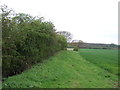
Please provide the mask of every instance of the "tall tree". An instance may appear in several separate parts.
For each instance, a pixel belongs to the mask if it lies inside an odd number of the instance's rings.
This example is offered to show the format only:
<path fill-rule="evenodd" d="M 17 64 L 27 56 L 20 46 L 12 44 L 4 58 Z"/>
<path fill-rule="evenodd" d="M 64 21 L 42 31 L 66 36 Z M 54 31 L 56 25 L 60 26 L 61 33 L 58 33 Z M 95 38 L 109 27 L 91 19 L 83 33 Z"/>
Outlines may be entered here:
<path fill-rule="evenodd" d="M 62 35 L 67 39 L 67 42 L 70 42 L 72 39 L 72 34 L 70 32 L 66 31 L 58 31 L 57 34 Z"/>

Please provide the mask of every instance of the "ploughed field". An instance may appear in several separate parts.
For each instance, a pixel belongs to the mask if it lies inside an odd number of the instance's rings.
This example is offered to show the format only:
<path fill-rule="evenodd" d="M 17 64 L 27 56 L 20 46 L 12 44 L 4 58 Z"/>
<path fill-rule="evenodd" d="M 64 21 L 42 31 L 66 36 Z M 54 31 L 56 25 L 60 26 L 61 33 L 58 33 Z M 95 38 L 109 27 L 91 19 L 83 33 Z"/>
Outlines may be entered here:
<path fill-rule="evenodd" d="M 118 59 L 117 54 L 118 54 L 117 50 L 112 50 L 94 49 L 80 49 L 78 52 L 74 51 L 61 51 L 55 55 L 46 60 L 42 63 L 34 65 L 31 69 L 25 71 L 21 74 L 13 76 L 6 78 L 4 82 L 3 83 L 3 88 L 114 88 L 118 86 L 118 72 L 117 67 L 118 69 L 117 63 L 118 65 Z"/>

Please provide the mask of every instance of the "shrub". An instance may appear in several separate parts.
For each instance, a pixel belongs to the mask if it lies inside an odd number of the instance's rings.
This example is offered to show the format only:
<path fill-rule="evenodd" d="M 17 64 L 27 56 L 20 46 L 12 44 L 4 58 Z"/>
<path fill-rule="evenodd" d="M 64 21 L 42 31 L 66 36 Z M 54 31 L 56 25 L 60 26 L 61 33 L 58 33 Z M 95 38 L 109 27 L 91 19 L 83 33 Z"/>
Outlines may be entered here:
<path fill-rule="evenodd" d="M 19 56 L 15 57 L 11 56 L 3 56 L 2 59 L 3 59 L 2 63 L 2 67 L 3 71 L 2 72 L 2 76 L 5 77 L 13 75 L 20 73 L 27 68 L 27 64 L 25 60 L 25 57 Z"/>

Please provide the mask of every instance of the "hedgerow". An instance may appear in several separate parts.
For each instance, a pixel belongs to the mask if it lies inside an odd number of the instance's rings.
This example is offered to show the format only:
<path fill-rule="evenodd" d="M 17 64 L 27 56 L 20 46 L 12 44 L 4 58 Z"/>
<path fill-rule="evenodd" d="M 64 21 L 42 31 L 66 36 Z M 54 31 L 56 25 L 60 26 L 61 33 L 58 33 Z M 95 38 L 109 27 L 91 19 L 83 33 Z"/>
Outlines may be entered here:
<path fill-rule="evenodd" d="M 46 21 L 42 18 L 37 17 L 33 17 L 27 14 L 21 13 L 17 14 L 10 9 L 7 8 L 7 6 L 1 6 L 2 14 L 2 70 L 3 77 L 6 77 L 20 73 L 29 68 L 34 64 L 39 63 L 45 59 L 53 55 L 57 52 L 66 48 L 67 44 L 65 37 L 56 34 L 56 31 L 53 23 L 49 21 Z"/>

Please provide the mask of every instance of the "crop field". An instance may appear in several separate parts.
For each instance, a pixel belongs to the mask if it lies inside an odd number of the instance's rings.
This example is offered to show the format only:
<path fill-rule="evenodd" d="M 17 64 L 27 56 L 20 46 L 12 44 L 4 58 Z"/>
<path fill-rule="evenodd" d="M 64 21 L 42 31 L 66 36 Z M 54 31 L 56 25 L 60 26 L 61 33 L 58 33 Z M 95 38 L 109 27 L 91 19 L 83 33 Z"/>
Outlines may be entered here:
<path fill-rule="evenodd" d="M 58 53 L 50 58 L 46 60 L 42 63 L 34 65 L 31 69 L 25 71 L 21 74 L 9 77 L 4 79 L 3 86 L 3 88 L 116 88 L 118 83 L 118 79 L 117 76 L 118 75 L 112 74 L 117 72 L 113 72 L 117 68 L 109 68 L 113 73 L 107 71 L 106 69 L 101 68 L 102 64 L 101 62 L 100 67 L 98 63 L 99 62 L 100 64 L 100 58 L 102 59 L 103 58 L 101 57 L 99 58 L 96 56 L 100 54 L 100 52 L 106 54 L 105 53 L 105 50 L 104 52 L 99 50 L 93 50 L 94 53 L 90 53 L 93 51 L 91 50 L 80 50 L 79 52 L 73 51 L 62 51 Z M 106 63 L 108 67 L 109 66 L 108 63 L 110 64 L 113 63 L 111 66 L 115 66 L 117 64 L 117 59 L 115 59 L 116 61 L 113 60 L 111 60 L 115 58 L 109 58 L 110 60 L 110 62 L 107 58 L 110 56 L 109 55 L 114 55 L 112 56 L 116 57 L 116 55 L 110 53 L 116 53 L 116 51 L 106 51 L 106 53 L 110 54 L 106 56 L 104 55 L 104 60 L 107 60 L 103 62 Z M 96 58 L 98 58 L 98 60 L 98 62 L 94 62 L 98 64 L 93 64 L 93 60 L 88 60 L 88 55 L 91 59 L 92 57 L 89 56 L 89 54 L 97 54 L 93 57 Z M 85 52 L 87 56 L 85 56 Z M 103 67 L 105 68 L 104 64 Z"/>
<path fill-rule="evenodd" d="M 110 50 L 96 49 L 80 49 L 79 52 L 82 57 L 89 61 L 102 68 L 109 72 L 113 73 L 114 74 L 118 75 L 118 50 Z"/>

